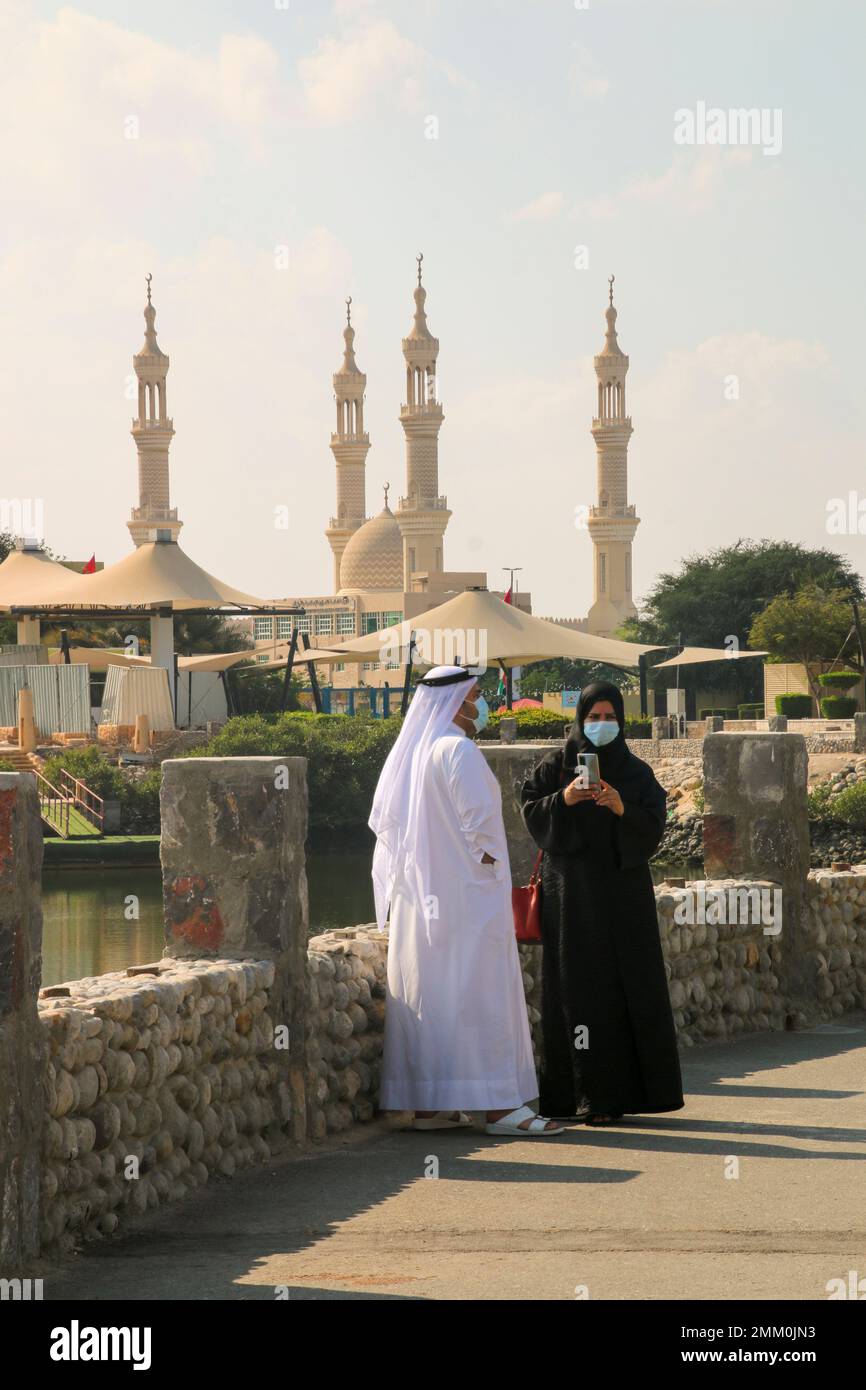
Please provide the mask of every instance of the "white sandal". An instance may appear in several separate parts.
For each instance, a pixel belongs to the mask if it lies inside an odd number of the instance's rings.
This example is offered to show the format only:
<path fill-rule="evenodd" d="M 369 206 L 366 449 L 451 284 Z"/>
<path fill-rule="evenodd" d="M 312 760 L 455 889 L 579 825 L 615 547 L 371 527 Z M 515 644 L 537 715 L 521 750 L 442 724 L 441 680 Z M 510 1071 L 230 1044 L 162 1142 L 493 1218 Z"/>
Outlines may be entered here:
<path fill-rule="evenodd" d="M 528 1106 L 523 1105 L 496 1121 L 487 1123 L 485 1127 L 488 1134 L 499 1135 L 510 1135 L 520 1137 L 551 1137 L 565 1132 L 565 1125 L 552 1129 L 545 1128 L 548 1123 L 546 1118 L 536 1114 Z M 527 1128 L 521 1128 L 521 1122 L 529 1118 L 531 1122 Z"/>
<path fill-rule="evenodd" d="M 473 1122 L 469 1115 L 462 1111 L 440 1112 L 429 1118 L 414 1118 L 412 1127 L 417 1130 L 440 1130 L 469 1127 Z M 455 1121 L 452 1116 L 455 1112 L 459 1116 Z"/>

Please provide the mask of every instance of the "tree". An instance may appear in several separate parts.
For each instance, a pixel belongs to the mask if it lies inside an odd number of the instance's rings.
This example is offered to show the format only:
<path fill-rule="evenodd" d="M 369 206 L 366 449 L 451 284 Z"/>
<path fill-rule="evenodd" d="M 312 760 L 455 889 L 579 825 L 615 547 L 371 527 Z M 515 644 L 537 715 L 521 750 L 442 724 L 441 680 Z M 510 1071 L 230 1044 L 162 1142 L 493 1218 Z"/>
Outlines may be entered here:
<path fill-rule="evenodd" d="M 843 591 L 854 597 L 863 598 L 862 580 L 845 558 L 830 550 L 808 548 L 792 542 L 744 539 L 703 556 L 692 555 L 682 562 L 678 574 L 661 574 L 645 600 L 640 618 L 627 621 L 617 635 L 629 640 L 652 643 L 723 648 L 733 635 L 743 647 L 754 645 L 753 624 L 760 613 L 779 596 L 792 597 L 804 583 L 813 583 L 828 591 Z M 680 668 L 680 685 L 684 688 L 729 689 L 733 684 L 738 701 L 762 699 L 761 665 L 757 662 L 723 662 Z M 663 688 L 669 681 L 668 671 L 653 677 L 650 670 L 648 681 L 652 688 Z"/>
<path fill-rule="evenodd" d="M 852 612 L 849 592 L 839 589 L 825 590 L 812 582 L 802 586 L 793 596 L 781 595 L 774 599 L 754 621 L 749 634 L 750 644 L 766 649 L 776 660 L 798 662 L 805 667 L 811 692 L 818 702 L 824 692 L 820 688 L 812 668 L 815 663 L 835 660 L 847 645 L 846 661 L 855 669 L 860 670 L 859 652 L 855 644 L 847 641 L 853 634 Z"/>

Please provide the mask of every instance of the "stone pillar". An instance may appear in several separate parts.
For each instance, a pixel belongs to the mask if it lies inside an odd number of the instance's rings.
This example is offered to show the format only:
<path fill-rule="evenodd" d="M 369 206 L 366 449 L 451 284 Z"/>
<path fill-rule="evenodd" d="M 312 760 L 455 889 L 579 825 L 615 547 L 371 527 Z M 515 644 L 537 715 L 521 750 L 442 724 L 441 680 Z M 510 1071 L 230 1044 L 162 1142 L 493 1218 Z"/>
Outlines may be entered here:
<path fill-rule="evenodd" d="M 788 724 L 787 716 L 777 714 L 768 717 L 768 732 L 781 733 L 787 732 Z"/>
<path fill-rule="evenodd" d="M 164 761 L 161 792 L 161 855 L 167 956 L 274 959 L 276 974 L 271 1000 L 274 1025 L 288 1029 L 288 1048 L 275 1049 L 275 1059 L 286 1071 L 291 1095 L 292 1137 L 303 1140 L 307 1132 L 304 1084 L 304 1026 L 307 974 L 308 902 L 305 857 L 307 826 L 306 758 L 244 757 L 175 759 Z"/>
<path fill-rule="evenodd" d="M 513 716 L 501 718 L 499 726 L 499 733 L 501 742 L 507 744 L 512 744 L 515 742 L 517 733 L 517 719 Z"/>
<path fill-rule="evenodd" d="M 782 886 L 782 928 L 765 935 L 767 941 L 778 944 L 778 973 L 784 977 L 784 989 L 791 997 L 814 997 L 814 980 L 810 988 L 802 974 L 807 945 L 804 940 L 805 890 L 810 858 L 807 791 L 808 757 L 804 736 L 794 733 L 708 733 L 703 742 L 703 781 L 705 809 L 703 819 L 704 862 L 707 879 L 737 878 L 768 881 Z"/>
<path fill-rule="evenodd" d="M 33 753 L 37 746 L 37 731 L 34 716 L 34 710 L 33 691 L 28 687 L 24 687 L 19 690 L 18 713 L 18 746 L 20 751 L 26 753 Z"/>
<path fill-rule="evenodd" d="M 854 750 L 859 753 L 866 752 L 866 713 L 859 712 L 854 714 L 853 718 L 854 724 Z"/>
<path fill-rule="evenodd" d="M 526 884 L 535 862 L 537 847 L 523 824 L 520 801 L 522 785 L 537 765 L 556 748 L 563 747 L 561 742 L 536 742 L 532 746 L 522 745 L 512 746 L 491 741 L 479 743 L 485 759 L 499 782 L 512 878 L 515 885 Z"/>
<path fill-rule="evenodd" d="M 706 734 L 723 732 L 724 728 L 724 716 L 710 715 L 705 718 L 706 730 Z"/>
<path fill-rule="evenodd" d="M 42 927 L 41 896 L 42 836 L 35 780 L 31 774 L 0 773 L 0 1268 L 26 1272 L 26 1262 L 38 1256 L 42 1138 L 46 1109 L 45 1094 L 47 1063 L 44 1034 L 36 1009 L 40 984 Z"/>
<path fill-rule="evenodd" d="M 667 716 L 653 716 L 651 722 L 651 736 L 653 740 L 657 740 L 661 739 L 668 740 L 670 737 L 670 723 Z"/>

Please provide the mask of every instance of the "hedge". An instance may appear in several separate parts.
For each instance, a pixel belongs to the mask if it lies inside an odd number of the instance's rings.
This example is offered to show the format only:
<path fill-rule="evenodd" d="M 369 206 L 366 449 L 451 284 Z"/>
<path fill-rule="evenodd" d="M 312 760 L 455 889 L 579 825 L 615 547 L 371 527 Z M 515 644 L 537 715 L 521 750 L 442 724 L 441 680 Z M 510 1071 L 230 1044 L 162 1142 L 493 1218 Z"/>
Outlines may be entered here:
<path fill-rule="evenodd" d="M 517 735 L 519 739 L 537 740 L 562 739 L 568 720 L 567 716 L 545 708 L 528 708 L 509 711 L 503 708 L 491 714 L 488 724 L 478 737 L 483 740 L 499 739 L 501 719 L 511 717 L 517 719 Z"/>
<path fill-rule="evenodd" d="M 847 690 L 858 683 L 862 677 L 858 671 L 844 670 L 840 671 L 825 673 L 818 676 L 818 681 L 821 686 L 828 689 Z"/>
<path fill-rule="evenodd" d="M 800 693 L 784 693 L 775 696 L 775 703 L 776 713 L 794 719 L 811 717 L 813 713 L 813 701 L 811 695 Z"/>
<path fill-rule="evenodd" d="M 831 811 L 832 818 L 856 829 L 866 829 L 866 782 L 860 782 L 844 789 L 832 802 Z"/>
<path fill-rule="evenodd" d="M 826 696 L 820 699 L 821 714 L 827 719 L 842 718 L 850 718 L 857 712 L 858 702 L 855 697 L 841 696 Z"/>

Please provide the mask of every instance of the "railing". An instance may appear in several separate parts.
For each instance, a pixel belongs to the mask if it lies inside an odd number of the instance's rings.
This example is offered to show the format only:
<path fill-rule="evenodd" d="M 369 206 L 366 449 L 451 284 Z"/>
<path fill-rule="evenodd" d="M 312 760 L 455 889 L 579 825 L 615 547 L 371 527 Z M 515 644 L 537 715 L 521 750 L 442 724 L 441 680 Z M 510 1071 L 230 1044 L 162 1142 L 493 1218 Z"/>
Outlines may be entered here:
<path fill-rule="evenodd" d="M 61 837 L 69 838 L 69 822 L 70 798 L 49 782 L 45 776 L 34 768 L 32 770 L 36 780 L 39 799 L 41 817 L 58 832 Z"/>
<path fill-rule="evenodd" d="M 73 778 L 66 770 L 60 770 L 60 776 L 61 786 L 64 794 L 81 813 L 87 819 L 98 828 L 99 832 L 103 834 L 105 817 L 104 808 L 104 801 L 84 783 L 78 779 Z"/>

